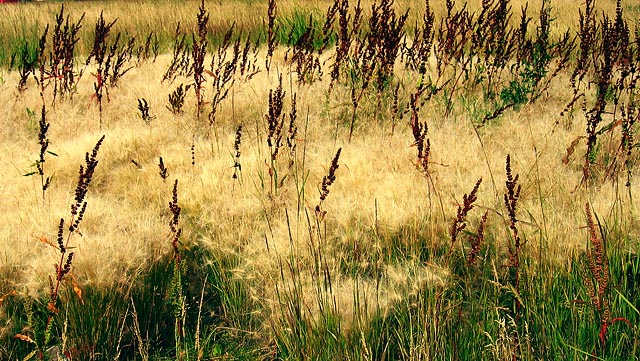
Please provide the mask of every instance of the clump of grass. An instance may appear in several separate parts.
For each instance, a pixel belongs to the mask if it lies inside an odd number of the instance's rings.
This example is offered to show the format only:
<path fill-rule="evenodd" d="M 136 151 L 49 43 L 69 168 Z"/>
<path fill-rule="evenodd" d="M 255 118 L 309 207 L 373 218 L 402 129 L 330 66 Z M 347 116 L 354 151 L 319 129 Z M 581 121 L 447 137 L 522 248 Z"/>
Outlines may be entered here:
<path fill-rule="evenodd" d="M 344 257 L 374 263 L 375 257 L 360 256 L 371 246 L 383 248 L 377 263 L 336 275 L 333 267 L 343 267 L 343 260 L 331 257 L 335 238 L 341 237 L 326 220 L 326 202 L 339 168 L 340 147 L 319 187 L 319 199 L 307 215 L 309 253 L 297 253 L 299 231 L 291 226 L 285 209 L 290 245 L 288 262 L 280 260 L 275 316 L 246 305 L 270 292 L 256 286 L 251 296 L 243 289 L 256 279 L 233 276 L 252 267 L 235 254 L 253 246 L 244 242 L 224 264 L 211 252 L 192 259 L 197 245 L 183 243 L 182 224 L 185 220 L 178 202 L 176 180 L 169 204 L 171 253 L 151 265 L 149 272 L 132 284 L 134 291 L 117 291 L 124 301 L 113 306 L 93 299 L 91 313 L 116 309 L 123 318 L 110 316 L 105 328 L 117 325 L 122 335 L 103 342 L 102 333 L 91 339 L 93 328 L 87 325 L 83 341 L 72 340 L 67 357 L 119 357 L 92 347 L 98 341 L 126 348 L 119 358 L 241 358 L 408 359 L 436 359 L 444 355 L 456 359 L 538 359 L 634 356 L 632 351 L 619 352 L 637 341 L 637 329 L 618 338 L 611 325 L 623 326 L 614 316 L 620 304 L 632 310 L 634 285 L 625 289 L 614 287 L 616 255 L 603 254 L 610 264 L 599 263 L 597 241 L 607 246 L 603 229 L 599 240 L 589 242 L 583 272 L 593 280 L 590 287 L 586 278 L 573 278 L 573 272 L 551 267 L 541 259 L 529 258 L 520 212 L 531 209 L 527 200 L 519 198 L 525 185 L 511 168 L 511 156 L 507 157 L 503 220 L 507 238 L 496 242 L 485 213 L 474 228 L 471 208 L 477 208 L 480 181 L 462 199 L 454 218 L 444 230 L 432 216 L 419 214 L 395 226 L 378 219 L 376 199 L 375 226 L 355 229 L 357 241 Z M 366 28 L 368 19 L 358 20 L 359 3 L 353 10 L 347 0 L 336 0 L 327 13 L 325 39 L 333 38 L 333 21 L 338 20 L 338 42 L 331 61 L 338 74 L 331 86 L 344 86 L 355 101 L 351 134 L 357 109 L 359 125 L 371 120 L 366 96 L 393 93 L 392 117 L 410 112 L 410 136 L 417 150 L 413 159 L 420 174 L 426 175 L 433 189 L 430 131 L 427 122 L 418 120 L 420 108 L 436 93 L 443 95 L 446 115 L 452 111 L 457 95 L 487 97 L 490 116 L 499 114 L 500 106 L 533 102 L 550 81 L 565 58 L 552 50 L 559 38 L 551 38 L 549 2 L 544 1 L 535 36 L 526 31 L 532 21 L 524 7 L 518 30 L 510 27 L 510 3 L 505 0 L 483 1 L 481 11 L 457 10 L 453 1 L 446 2 L 448 20 L 441 22 L 442 39 L 451 43 L 450 53 L 460 58 L 436 59 L 444 65 L 440 79 L 436 69 L 428 69 L 428 58 L 433 59 L 435 19 L 428 0 L 421 30 L 413 42 L 404 44 L 405 59 L 384 65 L 383 54 L 393 56 L 395 36 Z M 637 146 L 634 137 L 636 118 L 634 87 L 636 46 L 628 42 L 626 26 L 618 10 L 615 20 L 607 24 L 607 29 L 617 29 L 611 61 L 613 70 L 603 119 L 596 129 L 596 150 L 610 130 L 622 128 L 621 140 L 611 137 L 621 153 L 611 154 L 625 162 L 628 177 L 634 174 L 631 168 Z M 281 79 L 270 93 L 269 108 L 265 115 L 272 196 L 291 174 L 296 182 L 299 227 L 307 177 L 303 158 L 301 172 L 297 165 L 296 145 L 322 146 L 322 140 L 306 135 L 298 142 L 297 106 L 308 101 L 291 92 L 289 110 Z M 233 89 L 238 71 L 247 80 L 251 79 L 251 48 L 249 35 L 242 46 L 242 28 L 233 25 L 212 55 L 211 70 L 197 70 L 203 78 L 201 98 L 212 88 L 212 118 L 225 115 L 218 106 Z M 23 315 L 34 328 L 18 332 L 25 347 L 34 348 L 32 340 L 41 340 L 45 329 L 48 298 L 41 307 L 35 299 Z M 600 282 L 607 284 L 609 318 L 603 301 L 590 301 L 596 322 L 579 309 L 574 319 L 572 297 L 585 283 L 591 300 L 599 298 Z M 58 298 L 51 353 L 65 354 L 63 336 L 81 338 L 63 329 L 68 307 L 64 292 Z M 345 286 L 344 280 L 353 281 L 354 316 L 351 325 L 343 315 L 344 302 L 337 302 L 335 285 Z M 244 126 L 235 126 L 235 139 L 231 153 L 234 179 L 242 178 L 241 149 Z M 402 268 L 401 277 L 420 279 L 408 289 L 377 290 L 393 280 L 383 269 Z M 199 33 L 186 35 L 186 74 L 194 77 L 194 43 L 201 41 Z M 169 96 L 171 112 L 182 113 L 185 94 L 194 84 L 181 85 Z M 594 88 L 602 61 L 598 43 L 585 77 Z M 369 287 L 375 274 L 376 308 L 371 317 L 361 311 L 373 306 L 360 297 L 361 290 Z M 58 266 L 73 287 L 73 257 L 68 254 Z M 384 29 L 384 3 L 391 9 L 391 0 L 373 4 L 378 11 L 373 22 Z M 338 60 L 341 43 L 342 32 L 351 35 L 342 60 Z M 197 234 L 215 239 L 218 234 L 206 224 Z M 277 173 L 288 150 L 290 174 Z M 138 100 L 142 117 L 152 117 L 146 100 Z M 161 157 L 157 172 L 164 181 L 170 176 Z M 434 266 L 444 254 L 447 272 L 439 273 Z M 372 33 L 392 39 L 373 47 Z M 407 103 L 398 91 L 416 86 Z M 317 57 L 308 44 L 299 44 L 302 54 Z M 9 355 L 0 344 L 0 358 L 15 359 L 26 355 Z M 40 73 L 42 90 L 49 80 L 47 68 Z M 270 229 L 278 213 L 264 212 Z M 239 342 L 240 354 L 229 351 L 228 343 Z M 405 61 L 406 73 L 396 72 L 394 67 Z M 598 98 L 585 101 L 586 115 Z M 195 134 L 191 143 L 192 166 L 195 162 Z M 68 232 L 66 221 L 59 226 L 64 237 Z M 527 273 L 529 264 L 539 265 L 535 273 Z M 69 321 L 68 331 L 83 323 Z M 578 90 L 592 96 L 587 84 Z M 129 294 L 134 317 L 127 311 Z M 268 59 L 269 67 L 276 68 L 276 59 Z M 264 325 L 271 325 L 275 334 L 267 333 Z M 259 138 L 265 125 L 255 127 Z M 50 242 L 59 251 L 63 242 Z M 81 300 L 89 301 L 86 287 Z M 421 232 L 432 225 L 431 235 Z M 406 35 L 408 27 L 395 28 Z M 453 28 L 469 24 L 470 30 Z M 633 268 L 627 275 L 633 284 Z M 413 262 L 408 268 L 398 262 Z M 604 268 L 612 274 L 605 280 Z M 617 169 L 606 169 L 613 176 Z M 282 202 L 289 202 L 284 191 Z M 179 64 L 174 75 L 180 76 Z"/>
<path fill-rule="evenodd" d="M 595 15 L 594 0 L 585 0 L 585 10 L 579 9 L 579 29 L 578 33 L 579 43 L 579 51 L 578 58 L 575 64 L 574 70 L 571 76 L 571 85 L 573 89 L 573 97 L 560 115 L 573 109 L 573 107 L 577 101 L 586 95 L 581 91 L 582 85 L 591 68 L 595 53 L 595 49 L 597 45 L 596 39 L 598 31 Z"/>
<path fill-rule="evenodd" d="M 604 67 L 602 67 L 598 83 L 598 98 L 595 106 L 588 114 L 586 132 L 586 137 L 587 147 L 584 158 L 583 171 L 583 177 L 581 183 L 585 185 L 591 180 L 592 166 L 595 163 L 597 154 L 597 138 L 600 133 L 599 124 L 602 122 L 605 109 L 607 103 L 605 98 L 609 87 L 611 84 L 611 73 L 612 67 L 611 59 L 609 56 Z"/>
<path fill-rule="evenodd" d="M 527 3 L 523 9 L 523 16 L 521 22 L 521 27 L 513 34 L 514 31 L 509 23 L 512 16 L 511 7 L 508 0 L 483 1 L 482 5 L 482 9 L 477 17 L 474 25 L 473 36 L 471 43 L 482 58 L 478 61 L 477 70 L 478 82 L 486 82 L 486 87 L 485 94 L 492 96 L 493 86 L 495 81 L 499 81 L 501 73 L 504 69 L 516 49 L 517 45 L 511 38 L 515 36 L 523 43 L 518 47 L 525 48 L 527 41 L 527 25 L 530 19 L 526 16 Z"/>
<path fill-rule="evenodd" d="M 43 105 L 45 97 L 45 90 L 49 84 L 53 83 L 52 98 L 52 103 L 55 104 L 57 97 L 71 97 L 75 90 L 83 72 L 76 69 L 76 46 L 79 40 L 79 34 L 84 16 L 84 12 L 76 22 L 70 22 L 70 15 L 65 16 L 64 5 L 62 5 L 58 14 L 56 15 L 50 41 L 48 41 L 49 29 L 48 23 L 38 43 L 37 56 L 32 59 L 28 59 L 27 49 L 28 43 L 23 48 L 20 58 L 22 64 L 19 65 L 20 79 L 18 90 L 22 92 L 25 88 L 28 76 L 33 73 L 39 88 Z M 34 74 L 37 66 L 39 75 Z M 46 49 L 49 43 L 51 49 Z"/>
<path fill-rule="evenodd" d="M 449 229 L 449 246 L 445 256 L 445 263 L 452 273 L 446 284 L 437 286 L 435 305 L 437 311 L 436 320 L 438 328 L 442 328 L 444 332 L 449 332 L 449 328 L 455 328 L 462 327 L 468 321 L 467 317 L 472 318 L 476 316 L 472 314 L 478 311 L 472 309 L 475 302 L 487 296 L 487 291 L 484 284 L 484 265 L 475 265 L 484 242 L 484 233 L 488 212 L 484 213 L 474 234 L 469 228 L 469 214 L 476 206 L 478 190 L 482 182 L 481 177 L 475 184 L 471 192 L 463 195 L 463 203 L 458 205 L 456 215 Z M 453 343 L 460 345 L 464 343 L 464 339 L 454 336 Z M 454 247 L 459 247 L 460 252 L 454 252 Z M 447 308 L 454 308 L 448 312 Z"/>
<path fill-rule="evenodd" d="M 606 246 L 603 239 L 598 236 L 598 229 L 593 219 L 589 204 L 587 202 L 585 209 L 587 220 L 587 226 L 589 233 L 588 249 L 586 255 L 588 266 L 589 275 L 584 279 L 587 290 L 591 299 L 591 303 L 600 316 L 600 331 L 599 336 L 602 347 L 606 342 L 607 332 L 607 328 L 611 320 L 611 314 L 609 294 L 609 285 L 610 274 L 608 258 L 606 251 Z"/>
<path fill-rule="evenodd" d="M 342 148 L 339 148 L 333 158 L 327 174 L 323 177 L 319 200 L 314 211 L 314 217 L 307 213 L 308 246 L 312 256 L 308 264 L 300 260 L 300 255 L 295 245 L 288 212 L 285 208 L 285 214 L 291 247 L 288 259 L 284 262 L 279 258 L 280 282 L 276 283 L 276 296 L 279 303 L 279 319 L 270 321 L 277 345 L 277 356 L 286 358 L 307 353 L 310 357 L 322 359 L 338 355 L 360 359 L 365 354 L 369 354 L 368 350 L 360 351 L 355 345 L 361 343 L 351 339 L 349 332 L 343 327 L 345 323 L 336 299 L 328 245 L 326 217 L 327 211 L 322 207 L 328 196 L 330 187 L 335 183 Z M 356 292 L 353 299 L 355 324 L 366 317 L 362 310 L 367 306 L 361 306 L 360 295 Z M 310 292 L 313 292 L 313 304 L 307 301 Z M 311 285 L 307 287 L 307 276 L 311 281 Z M 368 342 L 362 338 L 363 343 Z"/>
<path fill-rule="evenodd" d="M 99 64 L 102 63 L 107 50 L 106 40 L 110 33 L 112 28 L 117 21 L 117 18 L 109 23 L 105 22 L 102 11 L 96 23 L 94 33 L 94 38 L 93 45 L 87 58 L 86 65 L 90 65 L 92 58 Z"/>
<path fill-rule="evenodd" d="M 364 95 L 370 84 L 374 70 L 372 62 L 375 60 L 372 53 L 365 53 L 369 55 L 363 55 L 359 57 L 359 65 L 355 68 L 350 70 L 350 94 L 352 109 L 349 130 L 349 142 L 351 141 L 355 128 L 357 116 L 357 112 L 361 104 Z"/>
<path fill-rule="evenodd" d="M 521 245 L 521 240 L 518 231 L 517 224 L 518 220 L 516 216 L 516 210 L 521 191 L 521 185 L 518 184 L 519 177 L 518 173 L 514 176 L 512 171 L 510 155 L 507 155 L 506 162 L 506 192 L 504 195 L 504 202 L 508 216 L 508 224 L 511 234 L 509 247 L 510 265 L 516 269 L 520 266 L 519 257 Z"/>
<path fill-rule="evenodd" d="M 625 169 L 627 179 L 625 184 L 628 190 L 631 186 L 632 170 L 634 164 L 636 143 L 634 135 L 636 126 L 637 110 L 635 104 L 637 94 L 638 76 L 637 71 L 640 49 L 640 32 L 636 31 L 635 36 L 635 42 L 631 41 L 629 26 L 623 15 L 622 5 L 619 0 L 616 5 L 616 18 L 610 26 L 614 29 L 613 34 L 610 39 L 614 44 L 613 54 L 617 70 L 616 75 L 611 88 L 614 107 L 614 112 L 620 112 L 616 117 L 614 113 L 615 124 L 620 123 L 620 142 L 614 154 L 605 171 L 604 177 L 614 180 Z M 628 194 L 631 200 L 631 193 Z"/>
<path fill-rule="evenodd" d="M 268 112 L 264 115 L 267 125 L 267 144 L 269 148 L 269 160 L 264 160 L 268 167 L 270 182 L 270 191 L 272 195 L 277 195 L 279 189 L 284 185 L 284 181 L 288 176 L 280 173 L 279 161 L 282 147 L 286 144 L 289 151 L 289 159 L 288 168 L 290 169 L 294 164 L 297 129 L 296 120 L 297 115 L 296 102 L 296 94 L 293 94 L 291 98 L 290 112 L 287 114 L 285 107 L 285 101 L 286 91 L 283 90 L 282 83 L 282 78 L 280 75 L 277 88 L 269 90 Z M 288 130 L 285 130 L 285 124 L 288 124 Z M 290 122 L 286 122 L 288 116 Z"/>

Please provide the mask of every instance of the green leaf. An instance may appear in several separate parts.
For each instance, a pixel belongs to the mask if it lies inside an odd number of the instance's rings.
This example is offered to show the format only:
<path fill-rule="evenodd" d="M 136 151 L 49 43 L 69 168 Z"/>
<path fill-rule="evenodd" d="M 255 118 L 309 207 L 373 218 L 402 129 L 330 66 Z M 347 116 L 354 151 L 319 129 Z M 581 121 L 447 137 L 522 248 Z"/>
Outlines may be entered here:
<path fill-rule="evenodd" d="M 33 351 L 24 358 L 23 361 L 27 361 L 32 359 L 33 357 L 37 355 L 38 351 L 37 349 Z"/>
<path fill-rule="evenodd" d="M 625 302 L 637 313 L 640 314 L 640 312 L 618 289 L 614 289 Z"/>
<path fill-rule="evenodd" d="M 37 174 L 37 173 L 35 170 L 34 172 L 30 172 L 23 175 L 23 176 L 28 177 L 26 176 L 31 176 Z"/>
<path fill-rule="evenodd" d="M 51 151 L 47 151 L 47 153 L 53 156 L 54 156 L 58 157 L 59 155 Z"/>
<path fill-rule="evenodd" d="M 462 232 L 464 234 L 467 236 L 472 237 L 476 237 L 477 235 L 477 233 L 469 231 L 465 229 L 463 229 Z"/>

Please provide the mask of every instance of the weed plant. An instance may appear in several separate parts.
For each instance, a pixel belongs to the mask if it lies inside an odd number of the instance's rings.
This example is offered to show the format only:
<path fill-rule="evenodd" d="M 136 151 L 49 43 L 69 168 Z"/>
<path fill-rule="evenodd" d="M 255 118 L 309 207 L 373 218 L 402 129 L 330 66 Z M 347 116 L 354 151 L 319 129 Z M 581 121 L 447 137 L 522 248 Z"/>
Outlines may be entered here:
<path fill-rule="evenodd" d="M 93 47 L 86 61 L 86 65 L 89 65 L 93 59 L 97 67 L 96 72 L 91 74 L 95 77 L 94 86 L 94 93 L 92 97 L 98 103 L 101 127 L 103 122 L 103 99 L 106 94 L 107 102 L 109 101 L 109 89 L 117 86 L 121 77 L 134 67 L 127 65 L 132 58 L 132 54 L 136 38 L 132 37 L 124 44 L 120 45 L 121 33 L 117 33 L 114 41 L 110 45 L 107 39 L 111 30 L 117 19 L 109 23 L 105 22 L 102 12 L 96 23 L 94 37 Z"/>
<path fill-rule="evenodd" d="M 27 314 L 27 328 L 31 332 L 28 334 L 17 333 L 16 338 L 32 345 L 33 350 L 25 357 L 30 358 L 36 356 L 41 359 L 48 358 L 45 354 L 52 353 L 59 353 L 64 351 L 65 328 L 57 317 L 63 304 L 60 299 L 62 291 L 63 282 L 68 282 L 78 298 L 82 299 L 82 292 L 71 272 L 72 263 L 74 258 L 74 254 L 71 240 L 80 234 L 79 227 L 85 215 L 87 204 L 86 196 L 98 163 L 96 157 L 104 139 L 104 135 L 96 144 L 91 153 L 86 153 L 84 166 L 80 166 L 79 176 L 77 182 L 74 201 L 71 205 L 70 218 L 65 225 L 65 219 L 61 218 L 58 226 L 56 244 L 44 238 L 41 240 L 59 253 L 59 259 L 55 264 L 55 274 L 49 277 L 49 285 L 48 300 L 42 304 L 43 309 L 34 309 L 38 303 L 28 300 L 24 310 Z"/>
<path fill-rule="evenodd" d="M 39 122 L 38 143 L 40 147 L 39 157 L 32 166 L 37 170 L 24 174 L 24 176 L 32 176 L 36 175 L 40 176 L 43 204 L 45 200 L 45 193 L 51 184 L 51 176 L 45 176 L 45 156 L 47 155 L 57 156 L 57 154 L 48 150 L 50 143 L 47 135 L 50 125 L 46 120 L 46 107 L 43 105 Z"/>
<path fill-rule="evenodd" d="M 152 57 L 152 61 L 155 62 L 158 56 L 160 47 L 159 42 L 158 35 L 152 31 L 147 36 L 144 44 L 139 46 L 135 52 L 138 64 L 148 60 Z"/>
<path fill-rule="evenodd" d="M 181 115 L 185 112 L 182 109 L 184 105 L 185 101 L 185 92 L 189 90 L 189 85 L 185 88 L 182 83 L 168 96 L 169 103 L 166 107 L 175 115 Z"/>
<path fill-rule="evenodd" d="M 52 34 L 51 49 L 49 53 L 49 76 L 53 82 L 53 104 L 58 94 L 62 97 L 72 94 L 75 89 L 77 82 L 83 73 L 76 73 L 75 64 L 76 59 L 75 48 L 79 40 L 78 35 L 84 17 L 84 13 L 76 23 L 70 23 L 70 15 L 64 16 L 64 6 L 61 6 L 60 12 L 56 17 Z"/>
<path fill-rule="evenodd" d="M 138 99 L 138 109 L 140 112 L 140 116 L 143 121 L 148 125 L 154 120 L 158 117 L 150 114 L 150 108 L 148 102 L 145 98 L 140 98 L 142 99 Z"/>
<path fill-rule="evenodd" d="M 316 28 L 317 24 L 314 24 L 314 18 L 310 16 L 308 22 L 302 34 L 295 34 L 293 28 L 289 38 L 289 43 L 293 43 L 293 48 L 288 49 L 285 55 L 285 61 L 289 61 L 294 67 L 299 84 L 311 84 L 315 81 L 321 79 L 322 73 L 322 68 L 320 62 L 319 55 L 314 52 L 318 46 L 315 42 L 316 37 Z M 294 41 L 294 37 L 298 39 Z"/>

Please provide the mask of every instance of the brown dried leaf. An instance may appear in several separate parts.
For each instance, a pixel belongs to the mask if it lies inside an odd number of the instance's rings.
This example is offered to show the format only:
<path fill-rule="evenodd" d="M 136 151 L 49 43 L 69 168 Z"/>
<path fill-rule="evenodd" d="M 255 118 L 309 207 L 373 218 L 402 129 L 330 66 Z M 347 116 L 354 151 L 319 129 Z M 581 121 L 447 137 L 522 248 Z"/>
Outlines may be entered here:
<path fill-rule="evenodd" d="M 47 245 L 52 247 L 53 248 L 58 249 L 58 246 L 49 240 L 45 237 L 41 236 L 37 236 L 39 237 L 36 237 L 39 241 Z"/>
<path fill-rule="evenodd" d="M 596 133 L 597 136 L 604 134 L 604 133 L 612 131 L 615 128 L 621 125 L 623 121 L 622 119 L 618 119 L 611 122 L 604 126 L 599 130 Z"/>
<path fill-rule="evenodd" d="M 84 305 L 84 301 L 82 297 L 83 292 L 78 283 L 74 275 L 70 273 L 69 274 L 71 277 L 72 286 L 75 294 L 76 294 L 80 301 L 82 305 Z"/>
<path fill-rule="evenodd" d="M 35 341 L 34 341 L 27 335 L 19 334 L 17 334 L 13 337 L 19 339 L 23 341 L 31 343 L 35 343 Z"/>
<path fill-rule="evenodd" d="M 566 165 L 567 165 L 569 161 L 569 157 L 574 153 L 577 146 L 581 139 L 586 138 L 583 136 L 579 136 L 579 137 L 572 141 L 572 142 L 566 151 L 567 151 L 566 155 L 562 158 L 562 163 Z"/>
<path fill-rule="evenodd" d="M 57 314 L 59 310 L 57 308 L 54 303 L 55 302 L 49 302 L 47 305 L 47 310 L 53 314 Z"/>
<path fill-rule="evenodd" d="M 11 296 L 15 296 L 17 294 L 15 290 L 1 296 L 0 299 L 0 305 L 2 304 L 7 297 Z"/>

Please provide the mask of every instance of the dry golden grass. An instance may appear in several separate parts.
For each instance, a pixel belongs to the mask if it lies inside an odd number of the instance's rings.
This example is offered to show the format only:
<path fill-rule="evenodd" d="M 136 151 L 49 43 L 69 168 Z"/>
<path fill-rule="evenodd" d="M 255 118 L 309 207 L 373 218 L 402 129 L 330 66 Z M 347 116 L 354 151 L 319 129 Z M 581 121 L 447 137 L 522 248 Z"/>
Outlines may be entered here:
<path fill-rule="evenodd" d="M 34 83 L 23 95 L 16 92 L 17 74 L 6 72 L 0 95 L 5 111 L 0 117 L 2 132 L 0 162 L 9 166 L 0 175 L 2 224 L 0 236 L 3 251 L 1 269 L 18 269 L 12 288 L 41 289 L 51 271 L 55 251 L 38 241 L 38 236 L 54 240 L 59 218 L 68 215 L 79 164 L 101 135 L 106 134 L 80 237 L 74 240 L 74 275 L 84 283 L 99 284 L 129 281 L 143 264 L 170 250 L 167 207 L 173 178 L 180 179 L 179 198 L 183 211 L 184 243 L 197 242 L 238 255 L 243 261 L 236 274 L 254 285 L 256 294 L 268 298 L 279 273 L 278 259 L 292 252 L 285 212 L 289 214 L 295 253 L 303 260 L 313 261 L 308 249 L 309 232 L 305 211 L 312 215 L 322 179 L 337 148 L 343 147 L 337 179 L 324 206 L 327 212 L 328 247 L 336 283 L 346 310 L 352 299 L 351 276 L 338 266 L 356 246 L 364 252 L 385 248 L 379 242 L 395 237 L 425 237 L 435 244 L 446 239 L 446 232 L 462 194 L 467 193 L 480 176 L 484 181 L 479 194 L 478 206 L 490 210 L 489 235 L 497 240 L 506 236 L 501 197 L 504 191 L 504 160 L 511 153 L 514 171 L 522 176 L 523 192 L 519 213 L 529 252 L 536 252 L 541 241 L 549 255 L 561 261 L 584 244 L 582 205 L 589 200 L 598 214 L 611 219 L 620 201 L 623 209 L 634 209 L 621 189 L 608 182 L 588 193 L 579 188 L 582 161 L 578 157 L 566 167 L 561 161 L 566 148 L 583 130 L 582 118 L 564 119 L 558 115 L 568 95 L 561 80 L 543 101 L 509 114 L 475 133 L 469 115 L 463 111 L 445 120 L 437 100 L 425 105 L 420 116 L 429 122 L 435 193 L 415 166 L 410 128 L 401 122 L 393 136 L 388 123 L 370 119 L 374 109 L 364 110 L 353 141 L 348 144 L 348 107 L 340 103 L 346 95 L 339 87 L 327 105 L 325 98 L 326 81 L 297 89 L 300 131 L 298 141 L 298 176 L 310 172 L 300 212 L 293 170 L 287 170 L 287 161 L 278 162 L 281 175 L 289 173 L 277 195 L 262 187 L 260 175 L 268 181 L 265 119 L 268 90 L 276 85 L 276 75 L 263 72 L 247 83 L 239 83 L 225 104 L 213 135 L 195 134 L 195 166 L 191 165 L 190 148 L 194 126 L 194 99 L 189 92 L 185 116 L 174 116 L 165 107 L 167 96 L 175 86 L 159 83 L 168 59 L 162 56 L 156 64 L 145 64 L 127 74 L 120 87 L 111 91 L 111 102 L 105 106 L 105 125 L 100 129 L 96 106 L 91 99 L 92 86 L 89 75 L 82 79 L 77 95 L 70 101 L 64 101 L 48 110 L 50 149 L 60 157 L 48 157 L 44 168 L 54 179 L 43 203 L 37 177 L 24 177 L 37 154 L 37 119 L 29 118 L 25 109 L 38 109 L 40 100 Z M 390 298 L 442 273 L 437 266 L 404 261 L 382 265 L 386 273 L 380 294 Z M 245 129 L 241 148 L 242 180 L 232 180 L 234 127 L 241 122 Z M 148 98 L 155 120 L 147 127 L 137 114 L 137 98 Z M 167 182 L 159 178 L 157 163 L 161 155 L 170 173 Z M 374 279 L 363 282 L 360 291 L 374 297 Z M 634 214 L 625 213 L 614 216 L 622 222 L 633 222 Z M 278 63 L 288 84 L 287 65 Z M 639 185 L 634 181 L 630 191 L 637 195 Z M 366 257 L 352 262 L 372 262 Z M 305 152 L 304 170 L 300 165 Z"/>
<path fill-rule="evenodd" d="M 170 251 L 167 208 L 173 179 L 179 179 L 185 246 L 195 241 L 238 256 L 244 261 L 235 272 L 252 286 L 256 297 L 271 297 L 280 269 L 279 260 L 293 252 L 309 265 L 312 261 L 306 212 L 312 217 L 321 182 L 338 147 L 343 147 L 337 179 L 326 202 L 327 249 L 343 311 L 352 303 L 353 278 L 339 266 L 356 246 L 365 253 L 384 248 L 383 241 L 413 242 L 418 235 L 436 244 L 444 240 L 458 203 L 480 176 L 484 180 L 478 195 L 478 206 L 489 210 L 489 236 L 498 240 L 507 237 L 503 202 L 505 156 L 511 154 L 514 171 L 520 175 L 523 188 L 519 211 L 526 252 L 537 252 L 539 246 L 561 263 L 584 244 L 584 204 L 588 201 L 603 218 L 619 220 L 635 231 L 636 214 L 618 211 L 638 208 L 627 198 L 623 183 L 607 182 L 588 191 L 576 187 L 580 184 L 583 148 L 577 150 L 568 166 L 560 161 L 572 140 L 584 133 L 584 119 L 579 114 L 574 119 L 558 116 L 570 96 L 566 78 L 557 80 L 544 99 L 517 112 L 508 112 L 499 121 L 474 131 L 472 116 L 462 108 L 446 119 L 438 99 L 426 104 L 419 116 L 428 121 L 434 190 L 416 167 L 412 135 L 405 118 L 391 136 L 389 122 L 373 119 L 373 105 L 361 109 L 353 141 L 348 144 L 349 92 L 338 87 L 327 103 L 328 78 L 309 86 L 286 85 L 287 103 L 292 90 L 298 93 L 298 159 L 294 169 L 279 161 L 280 176 L 288 175 L 275 195 L 269 189 L 265 119 L 269 89 L 276 87 L 277 73 L 284 73 L 284 84 L 290 84 L 289 68 L 278 54 L 276 71 L 260 73 L 249 82 L 238 82 L 228 100 L 224 101 L 214 132 L 208 136 L 193 115 L 195 106 L 191 92 L 187 96 L 186 115 L 176 117 L 165 108 L 167 97 L 177 84 L 160 83 L 169 60 L 166 56 L 133 69 L 111 93 L 111 101 L 105 105 L 103 128 L 99 125 L 98 110 L 91 98 L 93 83 L 88 69 L 74 98 L 48 107 L 50 149 L 60 156 L 47 158 L 45 170 L 54 179 L 43 203 L 37 177 L 24 177 L 37 155 L 37 118 L 28 117 L 27 108 L 39 114 L 40 98 L 33 82 L 24 94 L 17 94 L 17 73 L 4 72 L 0 95 L 4 110 L 0 117 L 0 163 L 9 165 L 0 175 L 1 258 L 0 269 L 17 270 L 11 288 L 41 291 L 52 268 L 55 251 L 38 240 L 41 236 L 54 241 L 59 219 L 67 216 L 80 163 L 102 134 L 106 134 L 95 178 L 88 195 L 88 209 L 81 230 L 83 236 L 72 241 L 76 253 L 73 274 L 86 285 L 130 281 L 144 263 Z M 86 11 L 87 19 L 95 19 L 103 8 L 107 19 L 119 17 L 118 29 L 172 27 L 179 20 L 192 29 L 197 1 L 177 2 L 108 2 L 68 3 L 72 17 Z M 437 265 L 404 260 L 384 265 L 383 296 L 389 299 L 443 275 Z M 229 24 L 229 13 L 244 14 L 237 20 L 240 27 L 262 21 L 265 5 L 226 2 L 222 5 L 208 4 L 212 24 Z M 43 3 L 9 7 L 0 34 L 7 34 L 6 19 L 35 18 L 40 25 L 50 20 L 58 10 L 58 4 Z M 237 124 L 243 124 L 241 180 L 233 181 L 233 143 Z M 575 21 L 579 2 L 557 3 L 558 26 Z M 136 99 L 145 97 L 157 119 L 147 126 L 139 117 Z M 157 164 L 161 155 L 170 173 L 167 182 L 159 178 Z M 375 297 L 374 279 L 363 281 L 362 296 Z M 308 172 L 308 178 L 299 207 L 300 182 Z M 282 1 L 279 8 L 294 11 L 294 1 Z M 325 9 L 329 1 L 320 1 L 305 5 Z M 195 144 L 195 166 L 191 166 L 191 143 Z M 629 192 L 638 194 L 639 184 L 634 181 Z M 365 257 L 354 263 L 372 262 Z M 410 2 L 398 1 L 401 8 Z M 471 216 L 475 223 L 480 213 Z"/>

